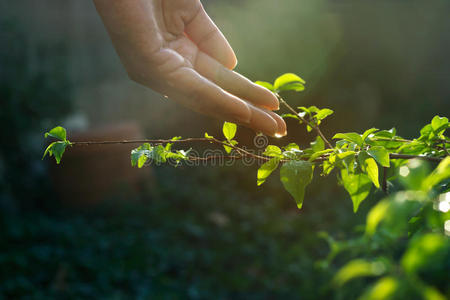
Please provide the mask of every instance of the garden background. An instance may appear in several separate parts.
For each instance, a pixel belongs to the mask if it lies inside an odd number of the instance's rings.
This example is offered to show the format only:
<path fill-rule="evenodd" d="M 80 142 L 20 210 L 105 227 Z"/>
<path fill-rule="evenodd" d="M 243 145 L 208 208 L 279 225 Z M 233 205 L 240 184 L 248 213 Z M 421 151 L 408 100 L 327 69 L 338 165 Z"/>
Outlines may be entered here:
<path fill-rule="evenodd" d="M 356 235 L 355 226 L 363 223 L 368 209 L 384 195 L 376 193 L 353 215 L 351 200 L 333 178 L 316 179 L 308 189 L 303 209 L 299 210 L 274 176 L 262 187 L 256 187 L 256 166 L 246 167 L 239 163 L 232 166 L 172 167 L 167 166 L 131 169 L 127 148 L 98 148 L 94 153 L 78 152 L 57 167 L 51 159 L 40 160 L 45 144 L 42 133 L 60 124 L 80 138 L 117 137 L 128 138 L 143 136 L 148 138 L 197 137 L 206 132 L 220 136 L 221 122 L 198 115 L 129 80 L 113 48 L 91 1 L 28 0 L 0 1 L 0 204 L 1 208 L 0 297 L 41 299 L 66 297 L 70 298 L 253 299 L 286 298 L 299 299 L 352 299 L 359 294 L 364 281 L 356 282 L 337 292 L 328 285 L 339 264 L 321 268 L 319 262 L 330 252 L 327 244 L 318 234 L 325 230 L 337 239 Z M 254 80 L 270 81 L 284 72 L 296 72 L 308 82 L 303 94 L 285 96 L 294 105 L 329 107 L 336 111 L 323 127 L 324 133 L 359 131 L 372 127 L 387 129 L 395 126 L 401 136 L 412 139 L 435 114 L 447 115 L 450 110 L 450 35 L 450 3 L 446 1 L 391 1 L 258 0 L 232 1 L 203 1 L 206 9 L 230 41 L 240 61 L 236 70 Z M 280 140 L 283 145 L 292 140 L 306 146 L 313 137 L 288 119 L 289 138 Z M 237 140 L 252 147 L 254 132 L 240 127 Z"/>

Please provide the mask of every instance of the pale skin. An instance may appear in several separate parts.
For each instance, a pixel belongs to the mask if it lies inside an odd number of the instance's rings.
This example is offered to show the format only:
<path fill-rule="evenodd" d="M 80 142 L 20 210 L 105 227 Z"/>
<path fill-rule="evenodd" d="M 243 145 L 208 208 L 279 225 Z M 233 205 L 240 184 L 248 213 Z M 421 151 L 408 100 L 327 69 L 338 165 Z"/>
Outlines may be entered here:
<path fill-rule="evenodd" d="M 108 31 L 117 52 L 130 78 L 135 81 L 152 89 L 197 112 L 219 119 L 237 123 L 270 136 L 286 136 L 286 125 L 283 119 L 271 110 L 279 109 L 278 99 L 272 92 L 253 83 L 248 79 L 233 71 L 237 63 L 236 57 L 229 43 L 207 14 L 199 0 L 94 0 L 97 9 Z"/>

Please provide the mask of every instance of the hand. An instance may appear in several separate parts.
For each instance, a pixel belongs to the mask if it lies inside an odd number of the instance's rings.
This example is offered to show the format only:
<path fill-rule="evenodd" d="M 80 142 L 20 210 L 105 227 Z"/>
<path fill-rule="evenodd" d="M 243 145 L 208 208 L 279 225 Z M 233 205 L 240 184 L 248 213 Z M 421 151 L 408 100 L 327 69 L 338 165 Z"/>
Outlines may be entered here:
<path fill-rule="evenodd" d="M 94 0 L 96 6 L 110 35 L 114 45 L 131 79 L 169 97 L 193 110 L 216 118 L 238 123 L 271 136 L 286 134 L 286 125 L 282 118 L 270 110 L 278 109 L 279 102 L 272 92 L 253 83 L 248 79 L 232 70 L 237 62 L 234 52 L 223 35 L 209 17 L 198 0 Z"/>

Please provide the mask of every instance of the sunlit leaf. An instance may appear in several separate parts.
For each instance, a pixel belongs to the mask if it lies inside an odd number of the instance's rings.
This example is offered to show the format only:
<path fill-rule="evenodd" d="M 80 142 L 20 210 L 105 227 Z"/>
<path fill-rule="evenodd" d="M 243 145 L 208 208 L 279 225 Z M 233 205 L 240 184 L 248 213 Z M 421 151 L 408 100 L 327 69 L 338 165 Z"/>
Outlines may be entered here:
<path fill-rule="evenodd" d="M 50 156 L 54 156 L 55 160 L 56 160 L 57 164 L 60 164 L 61 160 L 67 146 L 70 145 L 70 142 L 66 141 L 58 141 L 50 144 L 46 149 L 42 158 L 43 159 L 47 154 Z"/>
<path fill-rule="evenodd" d="M 366 151 L 361 151 L 358 156 L 358 160 L 361 168 L 363 172 L 367 173 L 367 174 L 375 186 L 376 188 L 380 188 L 379 179 L 379 174 L 378 167 L 376 162 L 373 158 L 368 155 Z"/>
<path fill-rule="evenodd" d="M 430 263 L 435 262 L 444 262 L 450 250 L 450 240 L 441 234 L 430 233 L 413 240 L 412 240 L 408 248 L 401 261 L 403 268 L 408 272 L 414 273 L 418 272 L 422 269 L 426 268 Z"/>
<path fill-rule="evenodd" d="M 297 75 L 292 73 L 287 73 L 280 76 L 275 80 L 274 84 L 274 88 L 276 91 L 280 91 L 284 89 L 282 88 L 286 86 L 289 84 L 295 83 L 303 85 L 306 83 L 304 80 Z"/>
<path fill-rule="evenodd" d="M 267 156 L 274 157 L 282 157 L 282 150 L 278 147 L 274 145 L 268 145 L 265 150 L 263 154 Z"/>
<path fill-rule="evenodd" d="M 50 132 L 45 133 L 45 136 L 46 138 L 50 136 L 51 137 L 58 139 L 62 141 L 66 141 L 66 135 L 67 137 L 66 129 L 60 126 L 58 126 L 48 131 Z"/>
<path fill-rule="evenodd" d="M 318 152 L 324 150 L 325 148 L 325 144 L 323 140 L 320 136 L 317 136 L 315 140 L 316 141 L 311 142 L 311 147 L 314 152 Z"/>
<path fill-rule="evenodd" d="M 237 125 L 233 123 L 228 122 L 224 122 L 223 129 L 223 133 L 224 135 L 227 140 L 232 140 L 235 136 L 237 129 Z"/>
<path fill-rule="evenodd" d="M 344 187 L 350 195 L 353 203 L 353 209 L 356 213 L 358 209 L 361 202 L 366 199 L 370 192 L 371 188 L 371 181 L 369 177 L 365 174 L 362 173 L 358 174 L 354 174 L 350 173 L 345 169 L 341 169 L 341 174 L 342 182 Z"/>
<path fill-rule="evenodd" d="M 338 286 L 342 286 L 347 282 L 353 279 L 361 277 L 375 276 L 379 276 L 383 274 L 386 270 L 385 266 L 382 262 L 376 261 L 378 262 L 372 262 L 361 259 L 356 259 L 351 261 L 341 268 L 333 278 L 333 283 Z"/>
<path fill-rule="evenodd" d="M 333 136 L 333 139 L 343 139 L 349 142 L 352 142 L 358 145 L 358 146 L 362 146 L 363 142 L 362 136 L 357 133 L 351 132 L 349 133 L 339 133 Z"/>
<path fill-rule="evenodd" d="M 258 186 L 262 185 L 265 181 L 270 175 L 278 166 L 280 159 L 276 157 L 275 157 L 266 162 L 258 169 L 257 174 L 257 184 Z"/>
<path fill-rule="evenodd" d="M 432 128 L 436 135 L 440 135 L 445 129 L 449 128 L 449 123 L 448 118 L 444 117 L 436 116 L 432 119 L 431 124 Z"/>
<path fill-rule="evenodd" d="M 390 205 L 390 202 L 386 200 L 381 200 L 383 201 L 378 202 L 369 212 L 367 216 L 366 227 L 366 234 L 371 235 L 375 233 L 379 223 L 383 220 L 386 215 Z"/>
<path fill-rule="evenodd" d="M 256 81 L 255 84 L 257 84 L 266 88 L 273 92 L 275 91 L 275 90 L 272 84 L 268 82 L 262 81 Z"/>
<path fill-rule="evenodd" d="M 331 109 L 324 108 L 326 109 L 323 109 L 319 110 L 315 116 L 316 119 L 318 120 L 322 120 L 326 118 L 328 116 L 334 113 L 333 112 Z"/>
<path fill-rule="evenodd" d="M 206 132 L 205 131 L 205 136 L 204 134 L 205 138 L 210 139 L 214 139 L 214 137 L 210 135 Z"/>
<path fill-rule="evenodd" d="M 292 118 L 298 120 L 300 120 L 299 116 L 294 114 L 286 113 L 287 114 L 282 114 L 281 117 L 284 118 Z"/>
<path fill-rule="evenodd" d="M 385 300 L 392 299 L 398 289 L 400 284 L 398 279 L 390 276 L 387 276 L 380 279 L 365 292 L 358 300 Z"/>
<path fill-rule="evenodd" d="M 424 180 L 422 184 L 422 188 L 427 191 L 441 182 L 450 178 L 450 156 L 447 156 L 446 158 L 442 160 L 433 172 Z"/>
<path fill-rule="evenodd" d="M 390 162 L 389 153 L 384 147 L 380 146 L 374 146 L 367 150 L 367 153 L 375 159 L 380 165 L 384 167 L 388 167 L 390 166 Z"/>
<path fill-rule="evenodd" d="M 306 186 L 312 181 L 313 175 L 313 164 L 309 162 L 305 161 L 288 161 L 282 165 L 280 172 L 280 178 L 282 183 L 284 187 L 294 198 L 297 204 L 298 208 L 301 208 L 303 203 L 305 192 Z"/>
<path fill-rule="evenodd" d="M 362 134 L 362 140 L 365 141 L 368 136 L 373 133 L 379 130 L 376 128 L 372 128 L 367 130 Z"/>

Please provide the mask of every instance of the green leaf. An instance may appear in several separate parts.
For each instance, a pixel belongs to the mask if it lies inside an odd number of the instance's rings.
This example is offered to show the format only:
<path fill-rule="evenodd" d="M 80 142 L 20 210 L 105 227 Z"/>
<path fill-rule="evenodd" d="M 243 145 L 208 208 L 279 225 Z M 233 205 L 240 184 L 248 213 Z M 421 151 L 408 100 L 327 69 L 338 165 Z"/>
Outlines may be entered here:
<path fill-rule="evenodd" d="M 383 201 L 378 202 L 369 212 L 367 216 L 366 227 L 366 234 L 370 236 L 374 234 L 379 224 L 385 217 L 390 207 L 390 202 L 386 200 L 381 200 Z"/>
<path fill-rule="evenodd" d="M 167 143 L 165 147 L 165 151 L 171 151 L 171 149 L 173 145 L 173 143 Z M 172 141 L 176 141 L 181 139 L 182 137 L 180 136 L 176 136 L 178 137 L 174 137 L 170 140 Z"/>
<path fill-rule="evenodd" d="M 361 168 L 363 172 L 367 173 L 369 177 L 375 186 L 376 188 L 380 188 L 379 179 L 379 174 L 378 167 L 376 162 L 373 158 L 368 155 L 366 151 L 361 151 L 358 156 L 358 160 Z"/>
<path fill-rule="evenodd" d="M 432 120 L 431 123 L 432 128 L 434 132 L 438 135 L 442 133 L 441 131 L 442 131 L 448 128 L 449 124 L 448 118 L 444 117 L 435 116 Z"/>
<path fill-rule="evenodd" d="M 209 135 L 206 131 L 204 136 L 206 137 L 204 138 L 210 139 L 214 139 L 214 137 Z"/>
<path fill-rule="evenodd" d="M 49 132 L 45 133 L 45 138 L 49 137 L 48 136 L 58 139 L 62 141 L 66 141 L 66 129 L 60 126 L 59 126 L 50 130 Z"/>
<path fill-rule="evenodd" d="M 372 128 L 367 130 L 363 133 L 362 138 L 362 140 L 365 141 L 368 136 L 373 133 L 379 130 L 376 128 Z"/>
<path fill-rule="evenodd" d="M 370 192 L 371 188 L 371 181 L 369 177 L 365 174 L 359 173 L 361 174 L 356 174 L 348 173 L 347 169 L 342 169 L 341 174 L 342 182 L 344 187 L 350 195 L 353 203 L 353 207 L 355 214 L 358 209 L 361 202 L 366 199 Z"/>
<path fill-rule="evenodd" d="M 315 141 L 310 143 L 311 145 L 312 150 L 315 152 L 323 151 L 325 148 L 325 144 L 323 140 L 320 136 L 317 136 L 315 140 Z"/>
<path fill-rule="evenodd" d="M 347 282 L 353 279 L 361 277 L 374 276 L 378 276 L 382 274 L 386 271 L 386 266 L 381 262 L 371 262 L 366 260 L 360 259 L 356 259 L 351 261 L 342 267 L 333 278 L 333 283 L 338 286 L 342 286 Z"/>
<path fill-rule="evenodd" d="M 299 116 L 294 114 L 286 113 L 287 114 L 282 114 L 281 117 L 284 118 L 292 118 L 298 120 L 300 120 Z"/>
<path fill-rule="evenodd" d="M 305 86 L 303 84 L 296 82 L 292 83 L 289 83 L 285 85 L 284 85 L 277 90 L 278 92 L 285 91 L 291 91 L 300 92 L 304 90 L 305 88 Z"/>
<path fill-rule="evenodd" d="M 148 156 L 150 152 L 153 147 L 148 143 L 146 143 L 131 151 L 131 164 L 134 168 L 137 164 L 138 168 L 142 168 L 148 158 Z"/>
<path fill-rule="evenodd" d="M 429 190 L 441 182 L 450 178 L 450 156 L 447 156 L 446 158 L 442 160 L 433 172 L 424 180 L 422 184 L 422 188 L 427 191 Z"/>
<path fill-rule="evenodd" d="M 380 146 L 374 146 L 367 150 L 367 153 L 375 159 L 380 165 L 384 167 L 388 167 L 390 166 L 390 162 L 389 153 L 384 147 Z"/>
<path fill-rule="evenodd" d="M 263 154 L 267 156 L 274 157 L 282 157 L 282 150 L 278 147 L 274 145 L 268 145 L 265 150 Z"/>
<path fill-rule="evenodd" d="M 387 276 L 380 279 L 363 294 L 360 300 L 386 300 L 393 299 L 393 297 L 397 291 L 400 285 L 399 281 L 395 278 L 390 276 Z"/>
<path fill-rule="evenodd" d="M 225 145 L 223 145 L 223 146 L 225 150 L 228 154 L 232 152 L 231 151 L 234 149 L 232 147 Z M 234 146 L 238 144 L 239 143 L 235 140 L 229 140 L 228 142 L 232 145 Z"/>
<path fill-rule="evenodd" d="M 345 140 L 349 142 L 352 142 L 358 145 L 358 146 L 362 146 L 363 142 L 362 136 L 357 133 L 351 132 L 349 133 L 339 133 L 334 136 L 333 139 L 341 139 Z"/>
<path fill-rule="evenodd" d="M 274 83 L 274 88 L 276 91 L 280 91 L 289 84 L 295 83 L 303 85 L 306 83 L 303 79 L 296 75 L 292 73 L 286 73 L 277 78 Z"/>
<path fill-rule="evenodd" d="M 228 140 L 232 140 L 235 136 L 237 129 L 237 125 L 233 123 L 227 122 L 225 122 L 223 126 L 223 133 L 226 139 Z"/>
<path fill-rule="evenodd" d="M 396 129 L 394 128 L 389 129 L 391 130 L 382 130 L 378 132 L 374 133 L 375 138 L 376 137 L 383 138 L 387 138 L 391 139 L 395 137 L 396 135 Z"/>
<path fill-rule="evenodd" d="M 323 155 L 334 151 L 333 149 L 324 149 L 326 150 L 319 151 L 312 154 L 308 160 L 308 161 L 312 162 L 318 158 Z"/>
<path fill-rule="evenodd" d="M 256 81 L 255 84 L 262 86 L 268 89 L 273 92 L 275 91 L 275 90 L 272 84 L 268 82 L 262 81 Z"/>
<path fill-rule="evenodd" d="M 265 181 L 270 175 L 278 166 L 280 159 L 276 157 L 275 157 L 266 162 L 258 169 L 257 174 L 257 184 L 258 186 L 262 185 Z"/>
<path fill-rule="evenodd" d="M 326 109 L 323 109 L 319 110 L 315 116 L 316 119 L 320 121 L 321 120 L 325 119 L 328 116 L 334 113 L 333 112 L 331 109 L 324 108 Z"/>
<path fill-rule="evenodd" d="M 401 261 L 403 268 L 409 273 L 417 273 L 431 265 L 435 265 L 446 261 L 446 259 L 450 250 L 450 240 L 443 235 L 433 233 L 429 233 L 411 241 L 410 245 L 408 248 Z"/>
<path fill-rule="evenodd" d="M 282 183 L 284 187 L 294 198 L 297 204 L 298 208 L 301 208 L 303 203 L 305 192 L 306 186 L 312 181 L 313 175 L 313 165 L 311 162 L 303 161 L 288 161 L 282 165 L 280 172 L 280 178 Z"/>
<path fill-rule="evenodd" d="M 47 154 L 50 156 L 54 156 L 55 160 L 56 160 L 57 164 L 60 164 L 61 160 L 67 146 L 70 145 L 70 142 L 66 141 L 58 141 L 50 144 L 46 149 L 42 158 L 43 159 Z"/>

